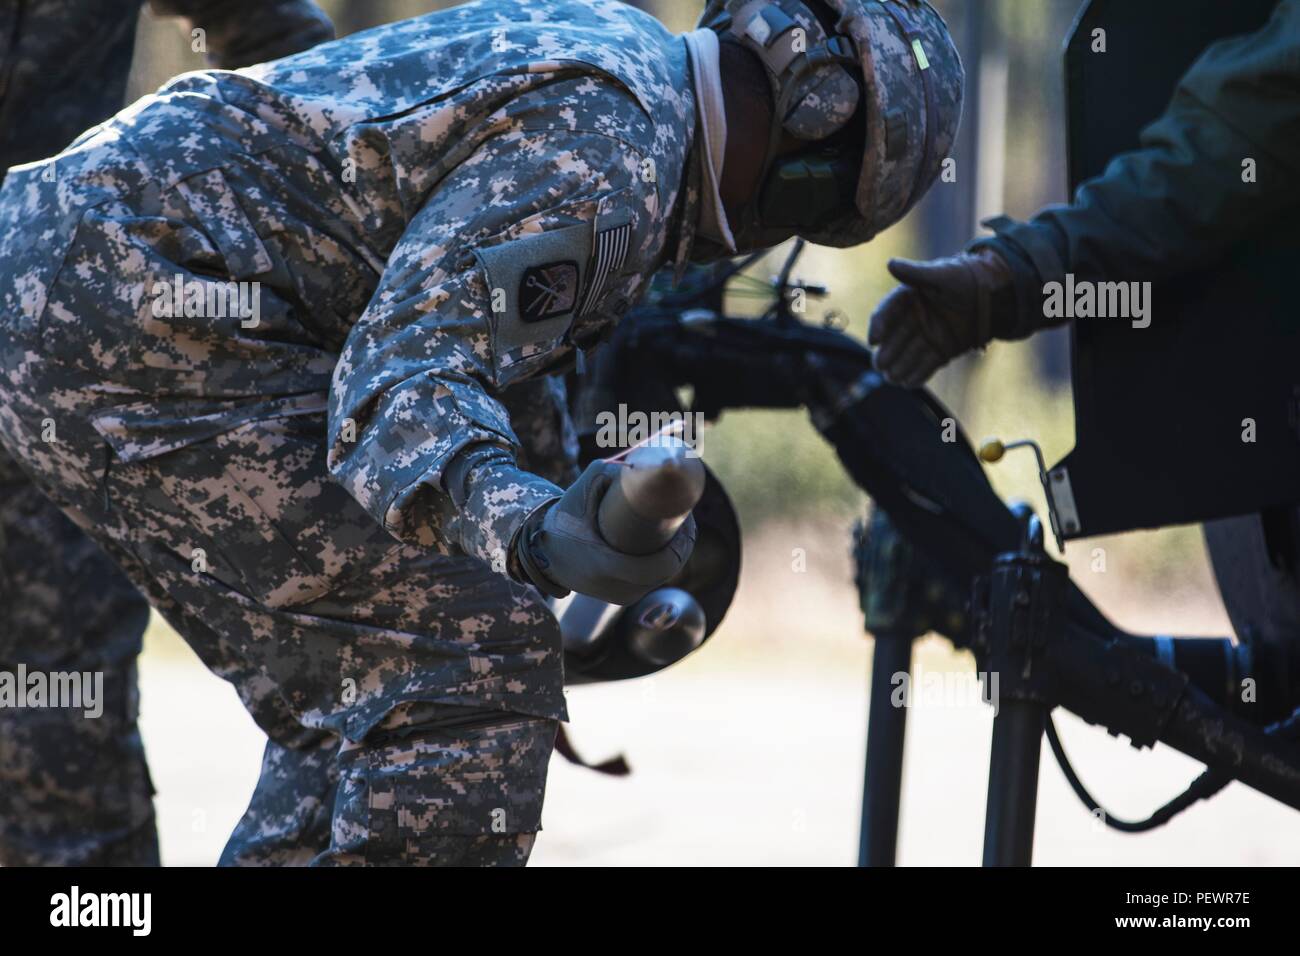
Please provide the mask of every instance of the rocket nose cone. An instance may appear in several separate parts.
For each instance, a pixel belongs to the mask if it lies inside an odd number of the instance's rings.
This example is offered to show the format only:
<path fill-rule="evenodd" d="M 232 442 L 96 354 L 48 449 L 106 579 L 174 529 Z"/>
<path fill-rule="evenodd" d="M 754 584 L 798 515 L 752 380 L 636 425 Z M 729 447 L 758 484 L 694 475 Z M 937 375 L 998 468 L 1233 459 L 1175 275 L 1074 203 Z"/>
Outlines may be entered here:
<path fill-rule="evenodd" d="M 657 667 L 663 667 L 683 658 L 702 643 L 705 635 L 706 623 L 704 612 L 693 596 L 678 588 L 660 588 L 641 599 L 626 612 L 631 626 L 627 644 L 636 656 Z"/>

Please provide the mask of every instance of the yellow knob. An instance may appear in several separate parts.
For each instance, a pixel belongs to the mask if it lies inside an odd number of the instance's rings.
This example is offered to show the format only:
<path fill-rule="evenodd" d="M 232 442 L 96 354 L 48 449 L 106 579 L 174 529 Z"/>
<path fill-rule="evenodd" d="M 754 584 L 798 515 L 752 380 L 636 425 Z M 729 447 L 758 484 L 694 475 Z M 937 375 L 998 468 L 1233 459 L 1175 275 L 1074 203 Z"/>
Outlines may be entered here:
<path fill-rule="evenodd" d="M 1005 453 L 1006 449 L 1002 441 L 996 438 L 990 438 L 981 443 L 979 450 L 979 456 L 981 460 L 987 463 L 995 463 L 1001 460 Z"/>

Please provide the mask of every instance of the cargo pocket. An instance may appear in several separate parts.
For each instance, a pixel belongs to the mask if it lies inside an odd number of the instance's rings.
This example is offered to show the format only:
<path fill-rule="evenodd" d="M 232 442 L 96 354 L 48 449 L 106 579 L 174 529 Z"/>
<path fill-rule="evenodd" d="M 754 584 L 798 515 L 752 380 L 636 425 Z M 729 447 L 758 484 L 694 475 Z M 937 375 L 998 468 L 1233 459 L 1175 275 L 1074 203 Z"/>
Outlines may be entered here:
<path fill-rule="evenodd" d="M 171 390 L 184 381 L 183 391 L 191 395 L 218 358 L 232 354 L 252 362 L 261 352 L 248 347 L 249 331 L 263 325 L 263 316 L 284 309 L 271 287 L 261 284 L 273 274 L 273 259 L 219 168 L 194 173 L 164 189 L 157 203 L 142 203 L 136 198 L 106 200 L 82 211 L 76 224 L 59 230 L 71 241 L 49 290 L 52 307 L 44 307 L 39 329 L 44 350 L 142 392 Z M 157 205 L 149 215 L 140 209 Z"/>
<path fill-rule="evenodd" d="M 345 771 L 336 806 L 335 835 L 358 849 L 363 829 L 365 861 L 378 864 L 440 864 L 472 865 L 491 861 L 475 859 L 478 852 L 490 852 L 476 838 L 502 838 L 539 832 L 547 771 L 557 725 L 556 721 L 496 712 L 476 723 L 428 731 L 369 751 L 366 770 Z"/>
<path fill-rule="evenodd" d="M 136 555 L 150 567 L 187 565 L 196 582 L 207 578 L 264 606 L 279 607 L 311 598 L 324 590 L 313 571 L 265 513 L 235 469 L 228 468 L 210 441 L 182 448 L 161 457 L 113 467 L 112 507 L 125 515 Z"/>
<path fill-rule="evenodd" d="M 113 464 L 112 507 L 123 513 L 130 527 L 133 548 L 147 564 L 188 564 L 193 575 L 212 579 L 268 608 L 292 607 L 314 601 L 386 560 L 400 545 L 325 471 L 324 416 L 306 414 L 296 417 L 252 421 L 202 441 L 170 449 L 164 454 Z"/>
<path fill-rule="evenodd" d="M 145 266 L 138 302 L 129 321 L 131 370 L 142 376 L 141 387 L 165 391 L 175 388 L 177 380 L 185 380 L 188 387 L 204 381 L 212 363 L 235 357 L 251 362 L 265 361 L 264 348 L 252 344 L 263 334 L 257 331 L 286 309 L 273 285 L 262 286 L 274 276 L 274 260 L 222 171 L 216 168 L 192 174 L 170 185 L 161 196 L 163 216 L 124 221 L 114 227 L 141 248 Z"/>

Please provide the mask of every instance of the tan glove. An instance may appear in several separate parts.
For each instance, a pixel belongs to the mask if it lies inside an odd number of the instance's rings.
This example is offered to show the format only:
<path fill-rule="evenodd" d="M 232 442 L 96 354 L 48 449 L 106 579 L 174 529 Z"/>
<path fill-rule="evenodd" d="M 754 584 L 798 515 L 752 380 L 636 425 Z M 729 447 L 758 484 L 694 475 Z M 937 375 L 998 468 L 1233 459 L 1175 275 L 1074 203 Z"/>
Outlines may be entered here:
<path fill-rule="evenodd" d="M 962 353 L 985 346 L 994 336 L 996 327 L 1009 325 L 1015 307 L 1012 272 L 1004 260 L 990 249 L 927 261 L 892 259 L 888 265 L 890 273 L 902 283 L 881 301 L 871 317 L 867 342 L 876 349 L 876 367 L 891 383 L 910 388 L 919 387 L 939 368 Z"/>

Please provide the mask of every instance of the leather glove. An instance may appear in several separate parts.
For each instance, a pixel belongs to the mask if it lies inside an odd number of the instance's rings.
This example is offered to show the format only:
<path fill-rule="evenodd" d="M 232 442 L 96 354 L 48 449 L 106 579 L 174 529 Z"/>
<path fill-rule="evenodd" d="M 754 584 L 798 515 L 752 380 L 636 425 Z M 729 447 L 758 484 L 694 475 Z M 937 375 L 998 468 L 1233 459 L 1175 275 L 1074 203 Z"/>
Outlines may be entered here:
<path fill-rule="evenodd" d="M 631 555 L 615 550 L 601 538 L 596 521 L 600 502 L 623 465 L 595 460 L 559 500 L 547 503 L 531 514 L 516 537 L 515 556 L 524 575 L 542 592 L 558 598 L 574 591 L 617 605 L 631 604 L 679 573 L 693 550 L 697 528 L 691 515 L 668 544 L 650 555 Z"/>
<path fill-rule="evenodd" d="M 939 368 L 962 353 L 985 346 L 1001 328 L 1008 328 L 1014 320 L 1015 301 L 1012 272 L 1004 260 L 990 249 L 982 249 L 976 252 L 927 261 L 892 259 L 888 265 L 890 273 L 901 282 L 877 307 L 870 320 L 868 343 L 877 349 L 875 359 L 878 370 L 892 383 L 909 388 L 919 387 Z"/>

